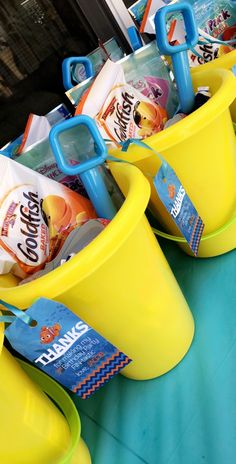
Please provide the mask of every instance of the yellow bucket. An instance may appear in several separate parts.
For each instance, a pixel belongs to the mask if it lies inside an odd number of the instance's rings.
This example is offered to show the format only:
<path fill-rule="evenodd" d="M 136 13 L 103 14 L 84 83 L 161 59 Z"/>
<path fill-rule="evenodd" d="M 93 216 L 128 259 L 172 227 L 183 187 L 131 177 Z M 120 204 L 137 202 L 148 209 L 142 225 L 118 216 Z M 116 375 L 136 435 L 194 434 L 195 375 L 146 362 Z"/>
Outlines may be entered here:
<path fill-rule="evenodd" d="M 193 73 L 195 73 L 200 71 L 201 73 L 201 70 L 205 70 L 209 71 L 209 72 L 218 68 L 223 68 L 229 70 L 231 70 L 234 65 L 236 65 L 236 50 L 234 50 L 229 53 L 222 56 L 201 66 L 196 67 L 191 69 Z M 230 108 L 232 117 L 234 122 L 236 122 L 236 97 Z"/>
<path fill-rule="evenodd" d="M 181 121 L 163 131 L 145 140 L 147 144 L 161 154 L 175 170 L 198 211 L 205 224 L 205 234 L 213 233 L 225 225 L 236 213 L 236 140 L 229 108 L 236 95 L 236 80 L 232 72 L 221 69 L 212 69 L 211 71 L 203 70 L 193 74 L 193 79 L 195 90 L 200 86 L 209 85 L 213 96 L 205 105 Z M 126 153 L 119 150 L 113 150 L 110 154 L 136 164 L 150 180 L 152 190 L 150 206 L 154 214 L 172 234 L 179 236 L 179 231 L 161 203 L 153 185 L 152 178 L 157 172 L 160 166 L 159 159 L 153 152 L 132 144 Z M 207 257 L 219 255 L 235 248 L 236 244 L 236 221 L 223 232 L 201 243 L 199 250 L 199 257 Z M 187 245 L 181 245 L 187 253 L 191 253 Z"/>
<path fill-rule="evenodd" d="M 191 70 L 193 73 L 198 72 L 202 70 L 211 71 L 220 68 L 222 68 L 230 70 L 236 63 L 236 50 L 234 50 L 216 59 L 204 64 L 203 65 L 192 68 Z"/>
<path fill-rule="evenodd" d="M 69 426 L 71 438 L 70 439 L 70 446 L 66 453 L 56 464 L 91 464 L 91 458 L 86 444 L 80 436 L 81 426 L 80 419 L 75 405 L 68 394 L 58 383 L 38 369 L 23 361 L 18 359 L 18 361 L 23 369 L 30 378 L 54 401 L 61 410 L 65 417 Z"/>
<path fill-rule="evenodd" d="M 1 436 L 0 457 L 0 462 L 5 464 L 75 464 L 74 457 L 78 456 L 78 452 L 81 451 L 80 460 L 81 464 L 90 464 L 91 461 L 87 457 L 86 451 L 82 449 L 83 445 L 79 443 L 79 434 L 73 452 L 74 456 L 64 460 L 64 456 L 69 454 L 71 442 L 71 434 L 67 421 L 61 413 L 24 371 L 13 357 L 3 345 L 4 324 L 0 324 L 0 344 L 1 348 L 0 357 L 0 403 L 1 419 L 0 432 Z"/>
<path fill-rule="evenodd" d="M 111 342 L 131 358 L 133 362 L 122 371 L 126 376 L 135 379 L 147 379 L 156 377 L 170 370 L 183 358 L 191 343 L 194 332 L 193 319 L 183 295 L 175 279 L 144 214 L 150 195 L 149 184 L 143 175 L 136 167 L 123 163 L 112 163 L 111 169 L 126 198 L 121 208 L 115 217 L 102 233 L 76 256 L 59 268 L 36 280 L 21 286 L 10 288 L 3 288 L 3 281 L 0 293 L 2 299 L 23 309 L 29 306 L 38 297 L 42 296 L 58 300 L 66 305 Z"/>

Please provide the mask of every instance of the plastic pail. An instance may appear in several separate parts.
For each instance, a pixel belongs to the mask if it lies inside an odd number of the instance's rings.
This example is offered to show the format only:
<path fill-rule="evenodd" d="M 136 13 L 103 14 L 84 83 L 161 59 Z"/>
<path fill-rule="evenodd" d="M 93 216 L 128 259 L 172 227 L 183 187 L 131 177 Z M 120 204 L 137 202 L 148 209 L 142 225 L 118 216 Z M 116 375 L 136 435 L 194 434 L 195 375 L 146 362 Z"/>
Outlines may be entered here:
<path fill-rule="evenodd" d="M 123 163 L 111 163 L 112 172 L 126 198 L 121 208 L 106 229 L 83 250 L 64 265 L 39 279 L 17 287 L 0 289 L 0 297 L 4 300 L 25 309 L 38 297 L 43 296 L 57 300 L 65 304 L 105 337 L 134 361 L 122 371 L 126 376 L 136 379 L 144 379 L 153 378 L 166 372 L 177 364 L 186 353 L 192 341 L 194 330 L 193 319 L 187 304 L 144 214 L 150 195 L 149 184 L 141 172 L 134 166 Z"/>
<path fill-rule="evenodd" d="M 236 62 L 236 50 L 234 50 L 216 59 L 197 67 L 191 68 L 192 73 L 199 72 L 200 70 L 204 70 L 211 71 L 220 68 L 222 68 L 230 70 Z"/>
<path fill-rule="evenodd" d="M 205 105 L 181 121 L 163 131 L 145 140 L 148 145 L 163 155 L 176 172 L 197 209 L 205 224 L 204 234 L 213 233 L 226 224 L 236 214 L 236 140 L 229 108 L 236 95 L 236 80 L 232 72 L 221 69 L 212 69 L 211 71 L 203 70 L 193 74 L 193 79 L 195 90 L 200 86 L 209 86 L 213 96 Z M 152 189 L 150 206 L 156 216 L 172 234 L 179 236 L 180 233 L 160 201 L 153 186 L 150 174 L 155 175 L 159 168 L 160 164 L 159 158 L 152 152 L 133 144 L 127 151 L 113 150 L 111 154 L 134 163 L 145 173 L 150 181 Z M 208 257 L 222 254 L 236 247 L 236 221 L 227 230 L 215 237 L 201 243 L 199 251 L 199 257 Z M 189 253 L 189 248 L 184 245 L 185 251 Z"/>
<path fill-rule="evenodd" d="M 91 458 L 87 447 L 80 435 L 81 427 L 80 419 L 75 405 L 70 397 L 64 389 L 56 382 L 44 373 L 25 362 L 18 359 L 18 361 L 23 369 L 30 378 L 58 405 L 65 417 L 69 426 L 70 432 L 70 444 L 69 448 L 65 454 L 56 464 L 91 464 Z"/>
<path fill-rule="evenodd" d="M 66 420 L 61 413 L 41 390 L 24 371 L 5 347 L 2 347 L 4 325 L 0 324 L 1 351 L 0 356 L 0 387 L 1 433 L 0 462 L 12 464 L 73 464 L 72 458 L 77 452 L 77 446 L 79 446 L 80 430 L 80 426 L 79 417 L 77 420 L 77 432 L 72 441 L 70 429 Z M 45 375 L 43 386 L 46 393 L 53 393 L 47 390 L 47 386 L 52 382 L 50 378 Z M 80 461 L 83 464 L 90 464 L 89 460 L 82 461 L 83 454 Z M 26 370 L 33 369 L 28 366 Z M 25 363 L 21 364 L 24 368 Z"/>
<path fill-rule="evenodd" d="M 210 72 L 212 70 L 214 70 L 218 68 L 223 68 L 229 70 L 235 65 L 236 65 L 236 50 L 234 50 L 229 53 L 218 58 L 210 62 L 198 67 L 192 68 L 192 73 L 198 72 L 202 70 L 206 70 Z M 234 122 L 236 122 L 236 97 L 230 108 L 232 116 Z"/>

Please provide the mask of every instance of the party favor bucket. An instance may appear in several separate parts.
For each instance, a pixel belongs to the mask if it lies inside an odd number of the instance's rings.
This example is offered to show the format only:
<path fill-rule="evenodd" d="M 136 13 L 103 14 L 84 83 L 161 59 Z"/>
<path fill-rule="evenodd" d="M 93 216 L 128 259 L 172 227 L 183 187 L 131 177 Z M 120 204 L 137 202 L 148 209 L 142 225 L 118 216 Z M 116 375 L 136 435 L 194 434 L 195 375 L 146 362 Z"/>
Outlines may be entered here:
<path fill-rule="evenodd" d="M 236 244 L 236 221 L 231 221 L 236 213 L 236 140 L 229 108 L 236 96 L 236 80 L 232 72 L 221 69 L 212 69 L 199 72 L 193 74 L 193 79 L 195 90 L 200 86 L 209 86 L 213 97 L 199 109 L 176 124 L 145 140 L 146 144 L 160 153 L 174 169 L 198 211 L 205 224 L 204 234 L 211 234 L 209 239 L 204 241 L 200 244 L 199 257 L 207 257 L 219 255 L 235 248 Z M 150 181 L 152 189 L 150 207 L 155 215 L 172 234 L 179 236 L 180 233 L 161 203 L 153 186 L 152 178 L 157 172 L 160 166 L 159 158 L 152 152 L 132 143 L 127 152 L 113 150 L 110 154 L 134 163 L 140 168 Z M 183 245 L 184 249 L 189 253 L 188 245 Z M 229 222 L 233 222 L 230 226 L 226 227 Z"/>
<path fill-rule="evenodd" d="M 38 297 L 42 296 L 58 300 L 66 305 L 134 361 L 122 371 L 127 376 L 134 379 L 146 379 L 153 378 L 166 372 L 172 368 L 183 358 L 191 343 L 194 331 L 193 319 L 183 295 L 155 238 L 144 214 L 150 195 L 149 184 L 141 172 L 134 166 L 123 163 L 111 163 L 111 170 L 126 198 L 122 206 L 110 224 L 83 250 L 64 265 L 39 279 L 18 287 L 6 288 L 1 287 L 0 292 L 1 299 L 25 309 Z"/>
<path fill-rule="evenodd" d="M 203 65 L 191 69 L 193 73 L 205 70 L 209 71 L 209 72 L 218 68 L 222 68 L 226 69 L 231 70 L 234 65 L 236 65 L 236 50 L 233 50 L 233 51 Z M 232 116 L 234 122 L 236 122 L 236 97 L 230 108 Z"/>
<path fill-rule="evenodd" d="M 61 410 L 65 417 L 69 426 L 70 432 L 70 447 L 64 455 L 56 464 L 91 464 L 91 458 L 86 444 L 80 436 L 81 426 L 80 419 L 76 407 L 74 403 L 66 391 L 55 381 L 38 369 L 23 361 L 18 359 L 18 361 L 22 368 L 26 373 L 57 405 Z"/>
<path fill-rule="evenodd" d="M 40 386 L 54 401 L 59 402 L 62 410 L 69 417 L 64 416 L 33 381 L 24 371 L 29 374 L 33 368 L 21 362 L 23 370 L 18 363 L 2 344 L 3 338 L 4 325 L 0 324 L 1 351 L 0 356 L 0 387 L 1 433 L 0 462 L 5 464 L 76 464 L 74 460 L 80 448 L 81 452 L 79 463 L 84 464 L 90 464 L 90 459 L 87 451 L 82 449 L 83 443 L 79 444 L 80 436 L 80 423 L 78 415 L 74 410 L 69 397 L 65 400 L 66 393 L 54 382 L 47 376 L 36 371 L 35 377 L 44 376 Z M 60 389 L 59 394 L 57 388 Z"/>
<path fill-rule="evenodd" d="M 195 67 L 190 70 L 194 73 L 197 72 L 204 70 L 211 71 L 209 70 L 214 70 L 220 68 L 226 69 L 230 70 L 236 63 L 236 50 L 234 50 L 222 56 L 200 66 Z"/>

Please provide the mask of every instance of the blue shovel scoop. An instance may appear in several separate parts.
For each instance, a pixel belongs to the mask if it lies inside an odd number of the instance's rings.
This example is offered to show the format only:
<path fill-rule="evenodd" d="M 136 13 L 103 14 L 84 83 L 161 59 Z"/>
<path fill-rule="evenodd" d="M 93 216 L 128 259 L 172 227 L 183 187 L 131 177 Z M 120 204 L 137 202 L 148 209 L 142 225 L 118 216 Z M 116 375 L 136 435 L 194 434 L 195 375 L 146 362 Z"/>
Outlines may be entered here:
<path fill-rule="evenodd" d="M 49 136 L 50 145 L 59 169 L 64 173 L 71 176 L 79 175 L 82 181 L 90 199 L 93 204 L 97 214 L 101 218 L 111 219 L 116 215 L 116 210 L 108 192 L 99 166 L 103 164 L 107 157 L 107 148 L 93 119 L 85 115 L 79 115 L 55 125 L 51 130 Z M 80 125 L 86 126 L 90 133 L 95 143 L 95 150 L 96 156 L 89 159 L 86 159 L 86 155 L 81 155 L 85 160 L 81 160 L 79 164 L 72 166 L 66 162 L 60 143 L 59 136 L 66 131 L 79 126 Z"/>
<path fill-rule="evenodd" d="M 188 59 L 188 50 L 196 46 L 198 42 L 199 36 L 193 10 L 190 4 L 183 2 L 165 6 L 158 10 L 155 17 L 156 38 L 158 47 L 161 54 L 166 55 L 171 57 L 173 65 L 173 69 L 176 81 L 179 97 L 181 109 L 183 113 L 188 114 L 194 109 L 195 97 L 190 71 Z M 184 25 L 186 30 L 186 42 L 181 44 L 172 46 L 169 42 L 166 27 L 167 14 L 168 15 L 173 13 L 182 13 L 184 21 Z"/>

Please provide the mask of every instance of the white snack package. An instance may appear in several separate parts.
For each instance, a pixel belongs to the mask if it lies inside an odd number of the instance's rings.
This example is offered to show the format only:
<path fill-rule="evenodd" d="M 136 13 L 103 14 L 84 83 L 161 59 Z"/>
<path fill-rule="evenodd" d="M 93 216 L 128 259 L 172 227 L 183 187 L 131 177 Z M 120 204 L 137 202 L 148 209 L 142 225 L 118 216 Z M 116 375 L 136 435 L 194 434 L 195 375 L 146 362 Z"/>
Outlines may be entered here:
<path fill-rule="evenodd" d="M 1 186 L 0 191 L 0 274 L 11 272 L 20 277 L 33 273 L 44 267 L 46 263 L 55 257 L 59 251 L 70 231 L 87 220 L 97 216 L 89 200 L 64 186 L 4 156 L 0 155 Z"/>
<path fill-rule="evenodd" d="M 96 120 L 103 139 L 108 139 L 119 145 L 121 143 L 131 138 L 136 138 L 141 139 L 152 135 L 162 130 L 167 119 L 167 111 L 130 85 L 126 83 L 124 72 L 120 64 L 108 60 L 92 85 L 84 95 L 81 100 L 76 110 L 76 114 L 85 114 Z"/>

